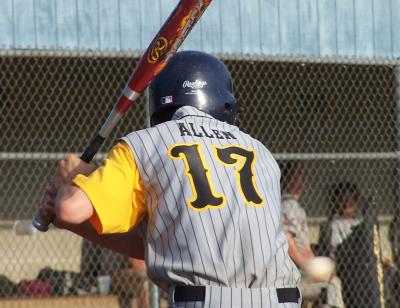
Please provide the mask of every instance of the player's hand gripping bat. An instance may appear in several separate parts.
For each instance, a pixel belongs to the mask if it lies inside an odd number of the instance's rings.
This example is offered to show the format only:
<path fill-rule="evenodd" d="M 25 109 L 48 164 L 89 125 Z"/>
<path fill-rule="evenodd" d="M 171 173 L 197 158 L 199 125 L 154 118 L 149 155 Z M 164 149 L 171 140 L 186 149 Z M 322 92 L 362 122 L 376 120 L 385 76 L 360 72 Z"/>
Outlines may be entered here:
<path fill-rule="evenodd" d="M 199 19 L 212 0 L 181 0 L 175 8 L 153 40 L 141 58 L 122 93 L 105 122 L 95 136 L 91 141 L 81 156 L 82 161 L 89 163 L 98 151 L 103 143 L 117 123 L 132 104 L 136 102 L 151 81 L 160 73 L 167 63 L 170 57 L 175 53 L 190 31 Z M 45 217 L 38 215 L 34 217 L 32 224 L 40 231 L 47 231 L 49 224 L 53 221 L 54 217 L 50 216 Z"/>

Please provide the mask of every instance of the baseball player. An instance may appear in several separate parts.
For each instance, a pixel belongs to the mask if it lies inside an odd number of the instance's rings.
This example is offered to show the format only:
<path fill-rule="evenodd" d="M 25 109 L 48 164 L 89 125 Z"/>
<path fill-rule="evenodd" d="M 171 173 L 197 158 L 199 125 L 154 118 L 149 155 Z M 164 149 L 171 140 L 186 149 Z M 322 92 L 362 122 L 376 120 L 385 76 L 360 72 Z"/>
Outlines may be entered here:
<path fill-rule="evenodd" d="M 151 83 L 149 91 L 149 108 L 151 128 L 133 132 L 122 138 L 113 148 L 102 166 L 94 171 L 95 167 L 79 161 L 75 155 L 61 161 L 57 176 L 64 185 L 50 185 L 38 209 L 43 213 L 55 210 L 55 224 L 131 257 L 145 257 L 149 279 L 168 292 L 170 307 L 201 307 L 299 307 L 301 300 L 297 286 L 300 274 L 288 254 L 288 244 L 281 227 L 280 169 L 269 151 L 261 143 L 234 126 L 237 104 L 233 94 L 230 74 L 224 64 L 216 58 L 202 52 L 184 51 L 174 55 L 159 76 Z M 144 250 L 140 238 L 145 240 Z"/>

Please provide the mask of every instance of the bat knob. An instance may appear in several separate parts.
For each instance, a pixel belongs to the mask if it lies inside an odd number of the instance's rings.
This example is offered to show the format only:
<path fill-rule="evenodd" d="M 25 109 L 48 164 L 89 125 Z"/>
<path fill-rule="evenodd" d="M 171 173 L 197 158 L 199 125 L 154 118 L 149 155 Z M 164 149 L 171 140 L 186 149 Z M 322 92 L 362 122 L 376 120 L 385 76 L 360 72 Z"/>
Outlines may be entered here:
<path fill-rule="evenodd" d="M 42 232 L 44 232 L 48 231 L 50 223 L 53 221 L 54 217 L 42 217 L 38 215 L 34 217 L 32 221 L 32 225 L 38 230 Z"/>

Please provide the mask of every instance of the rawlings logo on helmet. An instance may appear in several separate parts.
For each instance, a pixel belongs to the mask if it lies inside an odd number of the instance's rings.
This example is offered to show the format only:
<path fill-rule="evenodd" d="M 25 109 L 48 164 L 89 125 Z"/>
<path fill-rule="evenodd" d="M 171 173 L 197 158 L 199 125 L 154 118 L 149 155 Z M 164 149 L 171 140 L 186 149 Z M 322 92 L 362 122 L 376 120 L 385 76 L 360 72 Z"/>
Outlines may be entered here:
<path fill-rule="evenodd" d="M 193 82 L 187 80 L 183 82 L 183 88 L 200 89 L 207 85 L 207 82 L 202 80 L 197 80 Z"/>

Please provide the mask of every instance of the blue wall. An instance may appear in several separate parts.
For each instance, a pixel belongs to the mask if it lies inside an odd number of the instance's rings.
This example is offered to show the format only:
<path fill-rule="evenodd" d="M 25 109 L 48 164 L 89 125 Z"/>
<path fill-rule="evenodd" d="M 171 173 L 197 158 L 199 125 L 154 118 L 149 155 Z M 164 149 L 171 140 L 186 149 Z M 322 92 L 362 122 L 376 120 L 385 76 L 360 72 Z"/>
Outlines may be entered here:
<path fill-rule="evenodd" d="M 400 56 L 400 0 L 214 0 L 203 18 L 190 35 L 184 45 L 185 49 L 197 49 L 213 52 L 244 53 L 274 55 L 278 54 L 291 55 L 383 57 L 395 58 Z M 0 0 L 0 49 L 31 48 L 37 49 L 108 50 L 127 51 L 145 49 L 152 38 L 178 1 L 174 0 Z"/>

